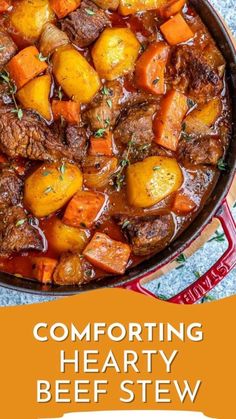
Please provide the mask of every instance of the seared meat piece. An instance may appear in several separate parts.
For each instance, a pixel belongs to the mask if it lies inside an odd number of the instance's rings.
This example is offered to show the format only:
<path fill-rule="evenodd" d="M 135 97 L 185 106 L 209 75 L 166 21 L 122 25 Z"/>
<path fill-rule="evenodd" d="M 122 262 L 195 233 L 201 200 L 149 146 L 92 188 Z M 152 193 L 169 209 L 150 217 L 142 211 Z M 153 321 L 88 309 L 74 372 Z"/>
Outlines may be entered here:
<path fill-rule="evenodd" d="M 139 145 L 150 144 L 154 138 L 153 129 L 153 116 L 157 109 L 157 106 L 154 104 L 144 104 L 144 105 L 137 107 L 130 108 L 125 116 L 122 117 L 114 131 L 114 136 L 115 140 L 119 141 L 124 144 L 127 144 L 131 139 L 134 145 Z"/>
<path fill-rule="evenodd" d="M 154 216 L 138 217 L 131 218 L 124 216 L 116 216 L 114 217 L 119 223 L 132 246 L 132 250 L 135 255 L 142 256 L 150 255 L 152 253 L 161 251 L 170 241 L 174 233 L 175 228 L 173 219 L 171 215 L 162 215 L 158 216 Z"/>
<path fill-rule="evenodd" d="M 5 164 L 0 164 L 0 210 L 7 207 L 14 205 L 16 205 L 20 202 L 23 183 L 14 170 L 9 167 L 9 165 Z"/>
<path fill-rule="evenodd" d="M 80 254 L 76 254 L 67 253 L 62 255 L 59 263 L 56 268 L 54 272 L 53 279 L 55 284 L 62 285 L 80 285 L 91 281 L 94 277 L 94 271 L 90 263 L 85 260 Z"/>
<path fill-rule="evenodd" d="M 73 155 L 73 160 L 79 162 L 86 156 L 87 148 L 87 137 L 85 128 L 81 127 L 78 125 L 73 125 L 69 124 L 66 128 L 66 143 Z"/>
<path fill-rule="evenodd" d="M 12 110 L 8 108 L 0 108 L 0 151 L 12 158 L 21 157 L 28 158 L 34 160 L 50 160 L 54 161 L 63 157 L 71 159 L 73 156 L 69 148 L 63 145 L 57 133 L 55 133 L 46 125 L 47 124 L 34 114 L 24 110 L 23 118 L 19 120 L 16 114 L 12 112 Z"/>
<path fill-rule="evenodd" d="M 122 87 L 119 81 L 113 81 L 106 83 L 101 90 L 96 96 L 85 112 L 81 115 L 84 122 L 89 124 L 92 131 L 96 131 L 100 129 L 108 127 L 106 126 L 113 127 L 119 114 L 120 108 L 120 100 L 122 96 Z"/>
<path fill-rule="evenodd" d="M 0 52 L 0 69 L 7 64 L 7 63 L 15 54 L 17 50 L 17 46 L 9 35 L 3 32 L 0 32 L 0 47 L 1 45 Z"/>
<path fill-rule="evenodd" d="M 179 158 L 184 162 L 188 162 L 194 164 L 194 165 L 205 164 L 217 165 L 218 161 L 222 157 L 224 152 L 223 147 L 219 138 L 209 137 L 204 137 L 206 138 L 188 140 L 182 139 L 179 143 L 178 152 Z"/>
<path fill-rule="evenodd" d="M 81 48 L 88 46 L 96 40 L 105 27 L 109 25 L 109 20 L 105 13 L 103 9 L 100 8 L 91 1 L 89 0 L 83 0 L 80 7 L 78 9 L 71 13 L 61 21 L 62 30 L 66 32 L 69 37 L 71 42 Z"/>
<path fill-rule="evenodd" d="M 12 98 L 10 96 L 9 92 L 9 88 L 7 84 L 3 82 L 0 81 L 0 106 L 10 104 L 12 102 Z"/>
<path fill-rule="evenodd" d="M 181 46 L 177 46 L 172 53 L 169 69 L 169 73 L 170 81 L 182 91 L 189 95 L 198 102 L 203 102 L 214 97 L 220 93 L 223 87 L 223 83 L 217 71 L 212 67 L 209 64 L 205 59 L 203 54 L 199 56 L 199 50 L 195 51 L 193 47 L 186 45 Z"/>
<path fill-rule="evenodd" d="M 31 225 L 27 216 L 23 208 L 14 206 L 0 211 L 0 256 L 7 256 L 15 252 L 19 252 L 25 250 L 36 250 L 43 251 L 43 242 L 38 230 Z"/>

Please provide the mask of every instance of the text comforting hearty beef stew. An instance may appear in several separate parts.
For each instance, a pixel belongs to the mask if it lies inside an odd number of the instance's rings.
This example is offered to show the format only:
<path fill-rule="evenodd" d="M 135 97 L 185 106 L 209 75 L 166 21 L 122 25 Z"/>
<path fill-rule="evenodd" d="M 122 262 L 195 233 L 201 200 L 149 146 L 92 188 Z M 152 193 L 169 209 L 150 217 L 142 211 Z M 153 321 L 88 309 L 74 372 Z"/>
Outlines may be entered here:
<path fill-rule="evenodd" d="M 23 0 L 11 1 L 0 1 L 0 245 L 0 270 L 35 279 L 41 282 L 62 285 L 80 285 L 109 274 L 123 274 L 126 269 L 165 248 L 194 218 L 214 188 L 220 170 L 225 170 L 224 158 L 230 134 L 230 109 L 225 80 L 225 61 L 196 12 L 183 0 Z"/>

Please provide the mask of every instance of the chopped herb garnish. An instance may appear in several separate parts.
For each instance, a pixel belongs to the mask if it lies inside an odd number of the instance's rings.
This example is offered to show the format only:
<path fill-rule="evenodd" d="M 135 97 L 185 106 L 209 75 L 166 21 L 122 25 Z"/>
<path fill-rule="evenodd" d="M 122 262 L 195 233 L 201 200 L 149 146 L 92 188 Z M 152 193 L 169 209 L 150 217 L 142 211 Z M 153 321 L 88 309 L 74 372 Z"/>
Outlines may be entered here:
<path fill-rule="evenodd" d="M 188 108 L 190 109 L 195 106 L 195 103 L 192 99 L 188 98 L 187 101 Z"/>
<path fill-rule="evenodd" d="M 110 124 L 110 119 L 108 118 L 106 118 L 104 122 L 105 124 L 106 129 Z"/>
<path fill-rule="evenodd" d="M 60 101 L 62 100 L 63 96 L 62 88 L 63 87 L 59 86 L 58 91 L 58 97 Z"/>
<path fill-rule="evenodd" d="M 26 221 L 26 219 L 21 219 L 17 221 L 15 225 L 17 226 L 15 227 L 19 227 L 23 225 Z"/>
<path fill-rule="evenodd" d="M 125 180 L 125 176 L 123 172 L 125 168 L 126 167 L 130 164 L 129 157 L 130 152 L 132 147 L 134 143 L 135 142 L 131 139 L 128 143 L 128 147 L 126 151 L 125 151 L 123 155 L 123 159 L 120 161 L 118 170 L 115 175 L 113 180 L 113 184 L 114 184 L 117 191 L 120 191 L 123 185 Z"/>
<path fill-rule="evenodd" d="M 209 302 L 210 301 L 214 301 L 215 299 L 215 298 L 209 295 L 207 295 L 203 297 L 201 301 L 201 303 L 204 303 L 208 301 Z"/>
<path fill-rule="evenodd" d="M 51 171 L 47 170 L 46 170 L 41 174 L 46 177 L 47 176 L 52 173 Z"/>
<path fill-rule="evenodd" d="M 130 221 L 129 220 L 125 220 L 123 223 L 121 228 L 124 229 L 130 224 Z"/>
<path fill-rule="evenodd" d="M 85 275 L 86 277 L 91 278 L 93 275 L 93 270 L 92 269 L 89 269 L 85 270 Z"/>
<path fill-rule="evenodd" d="M 158 298 L 162 300 L 166 300 L 164 301 L 168 300 L 168 297 L 162 294 L 158 294 Z"/>
<path fill-rule="evenodd" d="M 43 56 L 43 55 L 41 52 L 37 55 L 36 56 L 37 59 L 38 57 L 39 61 L 44 62 L 48 60 L 48 57 Z"/>
<path fill-rule="evenodd" d="M 50 185 L 49 187 L 47 187 L 44 191 L 45 194 L 47 194 L 53 191 L 53 189 Z"/>
<path fill-rule="evenodd" d="M 15 107 L 12 111 L 12 112 L 17 114 L 18 119 L 21 120 L 23 116 L 23 112 L 21 108 L 19 108 L 19 107 L 16 100 L 15 95 L 17 88 L 15 84 L 11 79 L 9 73 L 5 70 L 1 72 L 0 73 L 0 79 L 4 81 L 8 86 L 9 91 L 9 95 L 11 95 L 14 106 Z"/>
<path fill-rule="evenodd" d="M 177 257 L 175 261 L 179 264 L 181 265 L 175 269 L 178 269 L 183 267 L 185 262 L 187 261 L 186 257 L 183 253 L 181 254 Z"/>
<path fill-rule="evenodd" d="M 91 9 L 86 8 L 85 10 L 88 15 L 93 16 L 95 13 L 96 12 Z"/>
<path fill-rule="evenodd" d="M 110 94 L 110 90 L 105 86 L 103 86 L 102 90 L 101 88 L 101 93 L 104 95 L 109 95 Z"/>
<path fill-rule="evenodd" d="M 217 165 L 219 170 L 222 171 L 226 171 L 228 166 L 227 165 L 227 164 L 222 157 L 218 162 L 218 163 Z"/>
<path fill-rule="evenodd" d="M 219 233 L 221 232 L 216 231 L 215 236 L 211 238 L 208 242 L 216 241 L 217 242 L 224 242 L 225 240 L 225 234 L 223 233 Z"/>
<path fill-rule="evenodd" d="M 10 112 L 15 113 L 16 113 L 19 120 L 21 120 L 23 116 L 23 112 L 21 108 L 17 108 L 19 109 L 14 109 Z"/>
<path fill-rule="evenodd" d="M 102 122 L 102 120 L 100 116 L 101 115 L 97 115 L 97 117 L 96 117 L 99 122 Z"/>
<path fill-rule="evenodd" d="M 97 130 L 94 135 L 96 138 L 100 138 L 103 137 L 104 134 L 106 130 L 105 128 L 101 128 Z"/>
<path fill-rule="evenodd" d="M 65 163 L 62 163 L 62 164 L 59 169 L 60 172 L 63 176 L 65 173 L 66 167 Z"/>
<path fill-rule="evenodd" d="M 158 76 L 157 78 L 153 80 L 152 84 L 155 85 L 160 81 L 160 79 Z"/>
<path fill-rule="evenodd" d="M 199 271 L 195 271 L 193 272 L 195 277 L 198 279 L 201 277 L 201 273 L 200 275 Z"/>
<path fill-rule="evenodd" d="M 154 169 L 152 170 L 157 171 L 161 169 L 161 166 L 156 166 L 152 168 Z"/>
<path fill-rule="evenodd" d="M 109 108 L 112 108 L 112 103 L 111 99 L 109 99 L 106 101 Z"/>

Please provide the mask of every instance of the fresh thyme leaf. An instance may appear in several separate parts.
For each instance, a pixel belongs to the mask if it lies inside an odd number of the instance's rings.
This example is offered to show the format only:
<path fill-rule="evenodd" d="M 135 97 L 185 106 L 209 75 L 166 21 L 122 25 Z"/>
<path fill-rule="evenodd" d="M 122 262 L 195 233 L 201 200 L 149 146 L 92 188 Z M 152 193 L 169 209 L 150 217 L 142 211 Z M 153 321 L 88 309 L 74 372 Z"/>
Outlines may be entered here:
<path fill-rule="evenodd" d="M 155 85 L 160 81 L 160 78 L 158 77 L 152 81 L 152 84 Z"/>
<path fill-rule="evenodd" d="M 43 56 L 43 55 L 41 52 L 37 55 L 36 56 L 37 59 L 38 57 L 39 61 L 44 62 L 48 60 L 48 57 Z"/>
<path fill-rule="evenodd" d="M 63 97 L 63 93 L 62 88 L 63 87 L 59 86 L 58 91 L 58 97 L 60 101 L 61 101 Z"/>
<path fill-rule="evenodd" d="M 21 219 L 16 222 L 15 226 L 18 227 L 22 226 L 26 221 L 26 217 L 25 219 Z"/>
<path fill-rule="evenodd" d="M 207 295 L 203 297 L 201 301 L 201 303 L 204 303 L 208 301 L 214 301 L 215 299 L 215 298 L 209 295 Z"/>
<path fill-rule="evenodd" d="M 152 170 L 157 171 L 161 169 L 161 166 L 156 166 L 152 168 L 154 169 Z"/>
<path fill-rule="evenodd" d="M 91 9 L 86 8 L 85 10 L 88 15 L 93 16 L 95 13 L 96 12 Z"/>
<path fill-rule="evenodd" d="M 158 298 L 162 300 L 166 300 L 164 301 L 168 300 L 168 297 L 162 294 L 158 294 Z"/>
<path fill-rule="evenodd" d="M 47 194 L 53 191 L 53 189 L 50 185 L 49 187 L 47 187 L 44 191 L 45 194 Z"/>
<path fill-rule="evenodd" d="M 186 256 L 182 253 L 183 254 L 181 254 L 177 257 L 175 261 L 180 264 L 182 264 L 186 262 L 187 260 Z"/>
<path fill-rule="evenodd" d="M 189 109 L 190 109 L 195 106 L 195 101 L 191 100 L 193 99 L 187 98 L 187 104 Z"/>
<path fill-rule="evenodd" d="M 110 124 L 110 119 L 108 118 L 106 118 L 104 122 L 105 124 L 106 129 Z"/>
<path fill-rule="evenodd" d="M 200 272 L 196 271 L 193 272 L 195 277 L 196 277 L 198 280 L 201 276 Z"/>
<path fill-rule="evenodd" d="M 16 113 L 19 120 L 21 120 L 23 116 L 23 112 L 21 108 L 16 108 L 18 109 L 14 109 L 10 112 L 15 113 Z"/>
<path fill-rule="evenodd" d="M 130 224 L 130 221 L 129 220 L 125 220 L 123 223 L 121 228 L 124 229 Z"/>
<path fill-rule="evenodd" d="M 101 115 L 97 115 L 97 117 L 96 117 L 99 122 L 102 122 L 102 120 L 100 116 Z"/>
<path fill-rule="evenodd" d="M 91 269 L 86 269 L 88 270 L 84 270 L 86 271 L 84 272 L 86 277 L 89 278 L 91 278 L 93 275 L 93 270 Z"/>
<path fill-rule="evenodd" d="M 219 170 L 222 171 L 226 171 L 228 167 L 226 162 L 225 162 L 223 158 L 219 159 L 219 160 L 217 165 Z"/>
<path fill-rule="evenodd" d="M 45 177 L 52 173 L 51 171 L 47 170 L 46 170 L 41 174 Z"/>
<path fill-rule="evenodd" d="M 112 108 L 112 103 L 111 99 L 107 99 L 107 101 L 106 101 L 109 108 Z"/>
<path fill-rule="evenodd" d="M 105 86 L 103 86 L 102 90 L 101 88 L 101 93 L 104 95 L 109 95 L 110 94 L 110 90 Z"/>
<path fill-rule="evenodd" d="M 65 173 L 66 167 L 65 163 L 62 163 L 62 164 L 59 169 L 60 172 L 63 176 Z"/>
<path fill-rule="evenodd" d="M 96 138 L 100 138 L 103 137 L 104 134 L 106 130 L 105 128 L 101 128 L 97 130 L 94 135 Z"/>

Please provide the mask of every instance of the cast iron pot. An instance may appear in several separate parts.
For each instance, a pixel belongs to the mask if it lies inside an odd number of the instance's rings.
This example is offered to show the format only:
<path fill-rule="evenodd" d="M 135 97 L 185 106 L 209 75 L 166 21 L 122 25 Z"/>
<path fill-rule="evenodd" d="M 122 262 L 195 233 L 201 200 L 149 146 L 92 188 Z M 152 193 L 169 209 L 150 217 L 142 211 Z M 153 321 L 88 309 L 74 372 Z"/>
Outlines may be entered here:
<path fill-rule="evenodd" d="M 214 190 L 204 207 L 190 226 L 169 246 L 163 251 L 150 259 L 131 269 L 124 276 L 114 277 L 108 277 L 100 281 L 83 286 L 83 288 L 65 286 L 61 287 L 57 287 L 49 285 L 43 285 L 30 280 L 21 279 L 15 276 L 4 273 L 0 273 L 0 285 L 14 290 L 49 296 L 65 296 L 79 293 L 83 291 L 105 287 L 120 287 L 136 291 L 145 294 L 155 296 L 141 286 L 143 282 L 147 282 L 150 277 L 155 277 L 155 273 L 164 265 L 169 263 L 185 250 L 198 236 L 211 220 L 214 216 L 220 220 L 230 246 L 224 254 L 209 271 L 183 291 L 168 301 L 175 303 L 192 304 L 199 300 L 219 283 L 233 268 L 236 264 L 236 226 L 226 200 L 227 194 L 234 178 L 236 165 L 236 95 L 235 91 L 236 85 L 236 50 L 233 41 L 224 24 L 213 7 L 209 4 L 208 0 L 191 0 L 192 4 L 195 8 L 208 28 L 225 58 L 227 63 L 227 80 L 232 101 L 233 113 L 233 132 L 232 137 L 226 158 L 226 162 L 229 169 L 221 174 Z"/>

